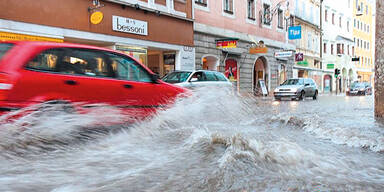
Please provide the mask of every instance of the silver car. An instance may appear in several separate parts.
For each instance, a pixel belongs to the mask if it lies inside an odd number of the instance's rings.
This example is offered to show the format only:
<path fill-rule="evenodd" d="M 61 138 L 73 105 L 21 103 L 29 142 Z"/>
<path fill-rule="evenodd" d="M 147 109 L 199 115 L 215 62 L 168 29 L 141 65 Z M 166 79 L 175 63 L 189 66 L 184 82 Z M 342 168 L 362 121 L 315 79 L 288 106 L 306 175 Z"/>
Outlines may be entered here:
<path fill-rule="evenodd" d="M 216 71 L 202 70 L 199 70 L 195 71 L 174 71 L 169 73 L 162 78 L 163 81 L 191 89 L 202 87 L 217 87 L 233 89 L 233 84 L 227 79 L 223 73 Z"/>
<path fill-rule="evenodd" d="M 317 98 L 318 94 L 318 90 L 316 84 L 313 79 L 309 78 L 293 78 L 287 80 L 279 86 L 274 90 L 274 97 L 276 100 L 280 100 L 282 98 L 296 99 L 301 100 L 305 97 L 312 97 L 315 101 Z"/>

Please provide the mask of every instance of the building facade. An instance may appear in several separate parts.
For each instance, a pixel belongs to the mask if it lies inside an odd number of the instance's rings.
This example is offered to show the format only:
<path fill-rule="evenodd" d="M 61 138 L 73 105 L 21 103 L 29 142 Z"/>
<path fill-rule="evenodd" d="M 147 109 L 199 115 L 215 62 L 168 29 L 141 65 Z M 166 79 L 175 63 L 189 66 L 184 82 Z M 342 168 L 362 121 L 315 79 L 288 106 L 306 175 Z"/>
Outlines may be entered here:
<path fill-rule="evenodd" d="M 324 92 L 345 92 L 350 84 L 357 79 L 356 68 L 352 60 L 353 57 L 356 53 L 356 49 L 353 40 L 353 18 L 352 14 L 353 4 L 352 0 L 342 0 L 338 1 L 330 0 L 323 0 L 323 14 L 322 12 L 323 34 L 322 51 L 323 61 L 323 88 Z M 339 71 L 338 75 L 334 72 Z"/>
<path fill-rule="evenodd" d="M 372 1 L 366 0 L 353 0 L 353 9 L 354 21 L 353 34 L 355 42 L 356 52 L 356 58 L 359 58 L 355 63 L 357 70 L 357 74 L 359 82 L 368 82 L 373 84 L 374 72 L 374 48 L 374 19 L 374 6 Z"/>
<path fill-rule="evenodd" d="M 302 35 L 301 39 L 296 39 L 296 48 L 297 60 L 295 62 L 293 73 L 293 77 L 297 77 L 312 78 L 316 83 L 320 92 L 324 91 L 323 90 L 323 72 L 320 54 L 320 0 L 296 0 L 295 15 L 295 26 L 301 26 L 302 31 Z"/>
<path fill-rule="evenodd" d="M 292 77 L 295 48 L 294 41 L 289 41 L 287 37 L 287 27 L 293 24 L 293 17 L 290 13 L 294 10 L 294 1 L 281 0 L 194 0 L 194 38 L 196 54 L 196 69 L 202 69 L 215 70 L 225 73 L 229 78 L 229 74 L 235 74 L 230 77 L 240 93 L 257 93 L 265 83 L 267 92 L 271 93 L 273 89 L 286 79 Z"/>
<path fill-rule="evenodd" d="M 96 0 L 68 0 L 59 2 L 47 0 L 5 0 L 1 3 L 8 6 L 0 6 L 0 40 L 35 40 L 80 43 L 112 48 L 126 53 L 136 58 L 156 73 L 163 75 L 170 71 L 178 69 L 195 69 L 193 39 L 192 0 L 106 0 L 102 1 Z"/>

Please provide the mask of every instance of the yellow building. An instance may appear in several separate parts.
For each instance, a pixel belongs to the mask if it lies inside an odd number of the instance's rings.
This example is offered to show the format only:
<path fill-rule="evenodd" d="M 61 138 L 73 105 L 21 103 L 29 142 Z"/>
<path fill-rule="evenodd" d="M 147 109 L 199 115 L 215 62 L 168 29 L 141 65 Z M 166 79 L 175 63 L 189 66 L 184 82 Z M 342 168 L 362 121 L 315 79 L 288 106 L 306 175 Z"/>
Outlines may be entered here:
<path fill-rule="evenodd" d="M 351 0 L 355 2 L 354 3 L 353 13 L 354 21 L 353 33 L 355 46 L 354 50 L 353 50 L 355 58 L 359 58 L 358 61 L 355 61 L 355 65 L 357 69 L 357 74 L 359 81 L 364 82 L 369 82 L 373 85 L 374 57 L 374 41 L 373 36 L 374 30 L 374 22 L 373 17 L 374 11 L 372 2 L 369 0 Z"/>

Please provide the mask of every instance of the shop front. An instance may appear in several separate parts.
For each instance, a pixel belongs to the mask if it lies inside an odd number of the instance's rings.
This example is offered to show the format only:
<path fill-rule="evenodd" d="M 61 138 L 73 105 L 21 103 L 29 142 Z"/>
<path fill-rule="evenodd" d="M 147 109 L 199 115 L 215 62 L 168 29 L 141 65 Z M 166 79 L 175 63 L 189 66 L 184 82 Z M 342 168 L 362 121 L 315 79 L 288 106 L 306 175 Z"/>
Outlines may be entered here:
<path fill-rule="evenodd" d="M 11 10 L 0 6 L 0 40 L 24 40 L 43 41 L 66 42 L 92 45 L 114 49 L 125 53 L 133 57 L 160 76 L 162 76 L 174 70 L 194 70 L 195 64 L 193 34 L 192 5 L 190 0 L 183 3 L 171 2 L 166 3 L 178 3 L 178 7 L 174 7 L 169 5 L 163 5 L 171 9 L 157 10 L 150 5 L 157 2 L 150 2 L 142 3 L 138 6 L 123 2 L 116 3 L 111 1 L 104 1 L 99 5 L 92 3 L 100 1 L 87 1 L 67 0 L 64 4 L 67 10 L 72 10 L 71 12 L 59 11 L 54 11 L 61 9 L 60 5 L 52 1 L 32 0 L 23 1 L 23 6 L 18 6 L 18 1 L 5 0 L 9 6 L 14 8 Z M 26 12 L 33 12 L 37 10 L 41 10 L 41 14 L 35 14 L 25 17 Z"/>

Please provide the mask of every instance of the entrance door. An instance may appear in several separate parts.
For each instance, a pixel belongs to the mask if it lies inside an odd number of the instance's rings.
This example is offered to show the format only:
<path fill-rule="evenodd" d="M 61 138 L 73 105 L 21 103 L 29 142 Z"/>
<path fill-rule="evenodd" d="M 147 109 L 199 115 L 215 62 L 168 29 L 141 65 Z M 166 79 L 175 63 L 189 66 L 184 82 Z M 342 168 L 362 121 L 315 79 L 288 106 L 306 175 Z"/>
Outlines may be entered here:
<path fill-rule="evenodd" d="M 331 77 L 330 75 L 325 75 L 324 78 L 324 92 L 330 92 L 332 90 Z"/>
<path fill-rule="evenodd" d="M 254 66 L 253 79 L 253 86 L 254 90 L 253 90 L 255 94 L 259 94 L 256 92 L 260 92 L 261 91 L 260 86 L 258 82 L 260 81 L 258 80 L 264 80 L 266 85 L 266 87 L 268 87 L 267 74 L 265 73 L 266 69 L 266 64 L 264 61 L 265 59 L 261 57 L 257 59 Z"/>

